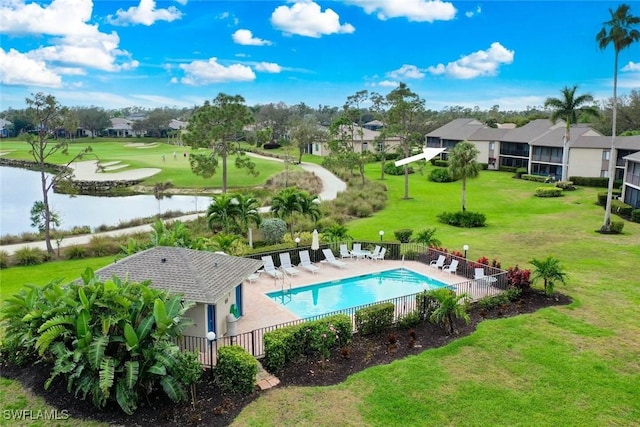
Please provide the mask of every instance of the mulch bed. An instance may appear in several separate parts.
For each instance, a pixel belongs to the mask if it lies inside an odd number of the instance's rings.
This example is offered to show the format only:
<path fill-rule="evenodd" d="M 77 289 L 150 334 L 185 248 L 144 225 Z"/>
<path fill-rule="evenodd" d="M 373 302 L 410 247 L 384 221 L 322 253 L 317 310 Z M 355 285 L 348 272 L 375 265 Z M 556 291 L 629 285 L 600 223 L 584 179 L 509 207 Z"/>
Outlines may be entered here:
<path fill-rule="evenodd" d="M 327 361 L 321 361 L 316 357 L 304 358 L 289 364 L 277 375 L 281 382 L 281 386 L 309 386 L 332 385 L 344 381 L 348 376 L 370 367 L 383 364 L 422 352 L 426 349 L 440 347 L 457 338 L 471 334 L 482 320 L 513 316 L 525 313 L 531 313 L 541 308 L 558 305 L 567 305 L 572 301 L 568 296 L 556 293 L 551 298 L 539 292 L 532 292 L 518 302 L 486 312 L 473 305 L 469 313 L 471 318 L 469 324 L 457 324 L 458 335 L 448 336 L 441 327 L 425 322 L 415 328 L 415 341 L 410 345 L 411 338 L 408 330 L 394 330 L 367 336 L 355 336 L 346 355 L 338 348 Z M 86 418 L 110 423 L 114 425 L 175 427 L 180 426 L 228 426 L 241 410 L 260 395 L 259 391 L 245 397 L 223 392 L 206 371 L 197 387 L 197 401 L 194 408 L 190 403 L 174 404 L 161 394 L 150 395 L 132 416 L 126 415 L 113 405 L 101 410 L 96 409 L 90 402 L 77 399 L 66 391 L 66 382 L 60 378 L 53 383 L 48 391 L 43 386 L 52 369 L 44 363 L 20 369 L 1 360 L 1 376 L 21 382 L 24 388 L 42 397 L 57 410 L 66 410 L 74 418 Z M 394 346 L 389 343 L 390 333 L 398 339 Z"/>

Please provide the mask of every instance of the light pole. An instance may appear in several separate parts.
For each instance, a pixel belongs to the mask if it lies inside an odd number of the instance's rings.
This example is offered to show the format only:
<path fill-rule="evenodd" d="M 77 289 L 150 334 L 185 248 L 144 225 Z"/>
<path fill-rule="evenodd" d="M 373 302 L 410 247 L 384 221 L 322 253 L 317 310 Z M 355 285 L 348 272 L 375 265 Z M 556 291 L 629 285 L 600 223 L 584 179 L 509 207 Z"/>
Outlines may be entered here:
<path fill-rule="evenodd" d="M 210 352 L 210 365 L 211 377 L 213 380 L 213 365 L 214 367 L 213 358 L 213 344 L 216 339 L 216 335 L 214 331 L 211 331 L 207 332 L 206 337 L 209 342 Z"/>
<path fill-rule="evenodd" d="M 300 238 L 298 237 L 295 238 L 296 247 L 298 247 L 300 242 Z"/>
<path fill-rule="evenodd" d="M 467 252 L 469 249 L 469 245 L 464 244 L 466 245 L 463 246 L 464 253 L 464 257 L 466 260 L 467 256 Z"/>
<path fill-rule="evenodd" d="M 384 234 L 384 230 L 380 230 L 379 233 L 381 243 L 382 242 Z"/>

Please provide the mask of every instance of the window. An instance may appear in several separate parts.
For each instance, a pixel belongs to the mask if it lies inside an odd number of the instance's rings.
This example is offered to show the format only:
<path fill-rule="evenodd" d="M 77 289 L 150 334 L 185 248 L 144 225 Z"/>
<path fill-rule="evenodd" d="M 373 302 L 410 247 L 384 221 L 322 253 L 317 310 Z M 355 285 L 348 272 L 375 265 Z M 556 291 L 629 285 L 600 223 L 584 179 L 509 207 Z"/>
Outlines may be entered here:
<path fill-rule="evenodd" d="M 490 142 L 489 145 L 489 150 L 494 150 L 495 148 L 495 142 Z"/>
<path fill-rule="evenodd" d="M 362 145 L 362 151 L 364 152 L 368 151 L 368 144 L 367 142 L 363 142 Z"/>
<path fill-rule="evenodd" d="M 602 159 L 603 160 L 607 161 L 610 160 L 610 150 L 603 150 Z"/>
<path fill-rule="evenodd" d="M 607 178 L 608 178 L 608 170 L 601 170 L 600 177 Z"/>

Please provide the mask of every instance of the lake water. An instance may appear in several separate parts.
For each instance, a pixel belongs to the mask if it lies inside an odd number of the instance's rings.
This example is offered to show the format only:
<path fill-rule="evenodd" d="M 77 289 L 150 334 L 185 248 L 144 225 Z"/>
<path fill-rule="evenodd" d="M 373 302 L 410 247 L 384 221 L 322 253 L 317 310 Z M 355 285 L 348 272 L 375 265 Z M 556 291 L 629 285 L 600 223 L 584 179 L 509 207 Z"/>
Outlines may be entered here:
<path fill-rule="evenodd" d="M 159 201 L 152 195 L 142 195 L 119 197 L 75 196 L 54 193 L 50 191 L 49 196 L 50 207 L 59 214 L 62 229 L 70 229 L 75 226 L 89 226 L 93 229 L 101 225 L 116 225 L 122 221 L 151 216 L 169 210 L 188 212 L 206 210 L 211 201 L 211 197 L 178 196 L 166 197 Z M 30 211 L 35 201 L 42 200 L 40 177 L 39 172 L 16 168 L 0 167 L 0 235 L 38 231 L 30 223 Z"/>

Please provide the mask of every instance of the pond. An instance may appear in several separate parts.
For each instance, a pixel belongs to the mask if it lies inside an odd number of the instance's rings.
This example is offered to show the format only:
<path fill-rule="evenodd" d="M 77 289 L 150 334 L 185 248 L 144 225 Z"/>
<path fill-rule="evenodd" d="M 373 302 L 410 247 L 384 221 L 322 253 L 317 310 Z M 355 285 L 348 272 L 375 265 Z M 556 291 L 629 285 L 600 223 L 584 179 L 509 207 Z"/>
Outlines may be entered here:
<path fill-rule="evenodd" d="M 51 191 L 49 199 L 51 209 L 59 214 L 62 229 L 70 229 L 75 226 L 89 226 L 93 229 L 101 225 L 116 225 L 121 222 L 137 218 L 148 217 L 168 210 L 190 212 L 206 210 L 211 201 L 211 197 L 179 196 L 166 197 L 160 200 L 151 195 L 140 195 L 119 197 L 75 196 L 54 193 Z M 30 211 L 34 202 L 42 199 L 40 176 L 39 172 L 9 167 L 0 167 L 0 204 L 1 208 L 0 225 L 0 235 L 15 234 L 38 231 L 31 226 Z"/>

